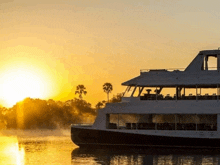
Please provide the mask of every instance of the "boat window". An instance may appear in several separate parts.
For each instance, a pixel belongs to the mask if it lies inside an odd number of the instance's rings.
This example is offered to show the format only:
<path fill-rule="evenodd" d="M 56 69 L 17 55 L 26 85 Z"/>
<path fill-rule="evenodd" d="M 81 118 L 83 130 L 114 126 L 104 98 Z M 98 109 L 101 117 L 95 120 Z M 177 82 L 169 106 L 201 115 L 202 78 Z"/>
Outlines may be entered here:
<path fill-rule="evenodd" d="M 137 87 L 134 92 L 132 96 L 134 97 L 138 97 L 141 89 L 140 87 Z"/>
<path fill-rule="evenodd" d="M 130 97 L 132 93 L 132 91 L 133 91 L 131 86 L 128 86 L 125 91 L 124 93 L 124 97 Z"/>
<path fill-rule="evenodd" d="M 162 114 L 112 114 L 108 114 L 107 121 L 107 128 L 112 129 L 130 129 L 151 130 L 185 130 L 204 131 L 217 131 L 217 115 L 215 114 Z"/>
<path fill-rule="evenodd" d="M 217 70 L 217 56 L 205 56 L 204 58 L 204 62 L 203 67 L 204 67 L 203 70 Z"/>
<path fill-rule="evenodd" d="M 107 120 L 107 124 L 108 123 L 110 123 L 106 126 L 110 129 L 117 129 L 118 127 L 119 119 L 119 115 L 117 114 L 110 114 L 109 119 L 108 118 L 109 122 Z"/>
<path fill-rule="evenodd" d="M 196 125 L 198 120 L 198 116 L 195 114 L 180 114 L 176 115 L 176 130 L 196 130 Z"/>
<path fill-rule="evenodd" d="M 127 88 L 124 94 L 124 97 L 129 97 L 134 96 L 132 97 L 137 97 L 139 92 L 139 87 L 131 86 Z"/>
<path fill-rule="evenodd" d="M 154 115 L 154 120 L 153 120 L 156 124 L 156 129 L 159 130 L 175 130 L 175 115 L 173 114 L 163 114 L 159 115 Z"/>
<path fill-rule="evenodd" d="M 175 115 L 171 114 L 160 114 L 158 115 L 153 115 L 153 122 L 156 123 L 175 123 Z"/>
<path fill-rule="evenodd" d="M 198 120 L 199 118 L 198 123 L 200 123 L 213 124 L 217 122 L 217 115 L 198 115 Z"/>
<path fill-rule="evenodd" d="M 197 124 L 198 130 L 211 130 L 215 129 L 216 131 L 217 127 L 217 115 L 198 115 L 198 120 Z"/>
<path fill-rule="evenodd" d="M 183 114 L 179 115 L 176 115 L 176 119 L 177 123 L 196 123 L 194 122 L 198 120 L 198 119 L 197 115 L 187 114 Z"/>
<path fill-rule="evenodd" d="M 137 124 L 136 124 L 138 121 L 140 117 L 140 115 L 136 114 L 120 114 L 119 117 L 119 128 L 122 129 L 127 129 L 125 128 L 130 129 L 136 129 Z"/>

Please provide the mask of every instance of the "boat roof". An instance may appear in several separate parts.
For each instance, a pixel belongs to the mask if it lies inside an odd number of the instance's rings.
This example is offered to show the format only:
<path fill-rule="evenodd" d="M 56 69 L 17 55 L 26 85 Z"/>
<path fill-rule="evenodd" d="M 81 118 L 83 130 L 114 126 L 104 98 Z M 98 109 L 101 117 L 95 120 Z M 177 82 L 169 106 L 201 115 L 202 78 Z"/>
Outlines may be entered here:
<path fill-rule="evenodd" d="M 204 50 L 200 51 L 198 55 L 206 55 L 213 56 L 211 55 L 217 56 L 215 55 L 220 55 L 220 50 L 218 49 L 216 50 Z"/>
<path fill-rule="evenodd" d="M 216 88 L 219 83 L 219 87 L 220 85 L 220 50 L 204 50 L 199 52 L 199 53 L 189 65 L 186 69 L 182 71 L 177 69 L 171 71 L 167 69 L 151 70 L 141 70 L 140 74 L 139 76 L 127 81 L 122 83 L 122 85 L 129 86 L 134 86 L 155 87 L 174 87 L 179 86 L 191 88 L 199 87 L 206 88 Z M 207 65 L 205 69 L 206 62 L 205 63 L 204 59 L 208 61 L 208 56 L 213 56 L 217 58 L 217 61 L 218 65 L 216 69 L 217 70 L 208 70 L 208 66 Z"/>
<path fill-rule="evenodd" d="M 208 88 L 216 88 L 218 83 L 220 87 L 220 73 L 217 71 L 205 72 L 201 74 L 189 74 L 185 72 L 177 71 L 170 72 L 166 71 L 155 71 L 151 72 L 141 73 L 141 75 L 130 80 L 122 83 L 122 85 L 129 86 L 136 86 L 155 87 L 172 87 L 181 86 L 191 88 L 199 87 Z"/>

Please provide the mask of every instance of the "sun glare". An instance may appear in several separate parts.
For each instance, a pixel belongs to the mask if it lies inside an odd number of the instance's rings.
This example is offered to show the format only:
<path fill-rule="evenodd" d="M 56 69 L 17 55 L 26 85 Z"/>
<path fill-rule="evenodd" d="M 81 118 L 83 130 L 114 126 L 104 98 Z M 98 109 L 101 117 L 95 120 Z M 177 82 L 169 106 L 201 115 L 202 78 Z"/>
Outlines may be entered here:
<path fill-rule="evenodd" d="M 12 106 L 17 102 L 22 100 L 27 97 L 36 98 L 43 98 L 47 96 L 48 95 L 47 90 L 47 82 L 44 80 L 43 75 L 38 75 L 40 74 L 35 71 L 33 71 L 33 69 L 25 67 L 16 67 L 18 68 L 13 68 L 9 69 L 3 73 L 1 77 L 0 88 L 0 96 L 7 106 Z"/>
<path fill-rule="evenodd" d="M 25 163 L 25 154 L 24 147 L 21 145 L 19 146 L 17 138 L 13 136 L 1 136 L 0 139 L 0 160 L 1 164 L 9 164 L 24 165 Z"/>

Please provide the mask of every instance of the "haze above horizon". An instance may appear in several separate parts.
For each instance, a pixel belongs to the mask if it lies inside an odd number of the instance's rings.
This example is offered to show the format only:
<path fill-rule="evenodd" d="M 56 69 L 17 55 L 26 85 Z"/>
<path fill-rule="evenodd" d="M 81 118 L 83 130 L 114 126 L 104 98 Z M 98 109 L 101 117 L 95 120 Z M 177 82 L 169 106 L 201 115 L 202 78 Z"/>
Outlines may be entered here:
<path fill-rule="evenodd" d="M 105 82 L 110 82 L 114 86 L 111 95 L 123 92 L 124 88 L 121 83 L 139 75 L 140 69 L 186 68 L 200 50 L 211 49 L 216 49 L 220 46 L 219 42 L 220 38 L 219 32 L 220 24 L 219 20 L 220 14 L 218 7 L 220 5 L 220 1 L 215 0 L 211 1 L 170 0 L 166 1 L 156 0 L 138 1 L 125 0 L 114 0 L 110 1 L 104 0 L 87 0 L 83 1 L 77 0 L 73 1 L 69 0 L 62 1 L 58 0 L 51 1 L 47 0 L 30 1 L 26 0 L 1 0 L 0 5 L 0 14 L 1 18 L 0 29 L 0 104 L 9 107 L 26 97 L 33 97 L 44 99 L 52 99 L 64 101 L 75 97 L 75 91 L 77 84 L 84 84 L 88 93 L 84 99 L 94 104 L 102 100 L 107 100 L 106 95 L 103 91 L 102 86 Z"/>

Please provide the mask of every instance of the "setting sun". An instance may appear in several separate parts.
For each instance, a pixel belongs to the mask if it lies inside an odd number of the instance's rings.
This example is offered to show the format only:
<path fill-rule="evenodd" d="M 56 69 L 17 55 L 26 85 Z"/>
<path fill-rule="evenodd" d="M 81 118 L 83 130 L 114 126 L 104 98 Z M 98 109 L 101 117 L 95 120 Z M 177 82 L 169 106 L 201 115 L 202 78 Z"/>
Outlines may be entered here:
<path fill-rule="evenodd" d="M 24 65 L 20 66 L 12 67 L 11 68 L 4 71 L 1 75 L 1 79 L 0 94 L 3 101 L 7 106 L 13 106 L 17 102 L 22 100 L 27 97 L 36 98 L 44 98 L 48 96 L 49 95 L 49 91 L 50 89 L 48 88 L 49 84 L 48 80 L 46 80 L 45 75 L 41 75 L 37 69 L 34 70 L 34 69 L 29 66 L 30 67 Z"/>

